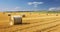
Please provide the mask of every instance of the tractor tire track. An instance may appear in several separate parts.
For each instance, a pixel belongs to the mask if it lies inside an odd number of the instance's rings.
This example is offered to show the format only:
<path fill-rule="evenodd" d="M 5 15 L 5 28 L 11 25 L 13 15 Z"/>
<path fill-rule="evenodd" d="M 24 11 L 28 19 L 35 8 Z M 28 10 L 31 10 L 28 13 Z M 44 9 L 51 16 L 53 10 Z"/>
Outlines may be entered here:
<path fill-rule="evenodd" d="M 29 27 L 24 28 L 18 30 L 20 30 L 22 30 L 31 28 L 36 27 L 41 25 L 45 25 L 56 22 L 56 19 L 55 21 L 48 23 L 41 24 Z M 15 30 L 15 31 L 19 31 L 17 30 Z"/>

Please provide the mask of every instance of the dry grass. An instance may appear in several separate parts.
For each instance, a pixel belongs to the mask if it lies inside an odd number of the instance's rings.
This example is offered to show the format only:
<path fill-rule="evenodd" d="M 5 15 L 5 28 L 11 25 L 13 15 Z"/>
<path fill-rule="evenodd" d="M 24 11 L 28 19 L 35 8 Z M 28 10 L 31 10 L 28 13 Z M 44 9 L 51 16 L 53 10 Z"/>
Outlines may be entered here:
<path fill-rule="evenodd" d="M 14 15 L 18 15 L 22 16 L 24 14 L 27 16 L 21 19 L 23 19 L 23 24 L 21 25 L 15 25 L 11 26 L 9 25 L 10 19 L 9 21 L 10 17 L 8 15 L 8 13 L 2 14 L 4 13 L 0 13 L 0 32 L 60 32 L 59 29 L 60 31 L 60 15 L 56 16 L 56 14 L 52 14 L 46 15 L 46 13 L 31 13 L 26 12 L 22 13 L 11 13 L 12 17 Z"/>

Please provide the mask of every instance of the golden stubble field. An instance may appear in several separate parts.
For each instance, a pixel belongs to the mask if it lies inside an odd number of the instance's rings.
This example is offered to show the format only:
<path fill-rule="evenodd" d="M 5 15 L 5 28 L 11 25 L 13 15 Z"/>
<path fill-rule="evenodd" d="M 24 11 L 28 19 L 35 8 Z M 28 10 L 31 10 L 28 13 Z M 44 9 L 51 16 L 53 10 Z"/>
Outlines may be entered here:
<path fill-rule="evenodd" d="M 11 17 L 15 15 L 17 15 L 22 16 L 24 13 L 26 17 L 22 17 L 22 20 L 23 24 L 17 25 L 12 25 L 12 26 L 8 24 L 12 21 L 10 21 L 10 16 L 8 16 L 8 13 L 5 13 L 5 14 L 1 12 L 0 13 L 0 32 L 60 32 L 60 15 L 59 13 L 57 17 L 56 14 L 57 13 L 52 13 L 48 15 L 46 14 L 48 13 L 42 13 L 30 12 L 23 12 L 17 13 L 19 12 L 15 13 L 11 13 Z"/>

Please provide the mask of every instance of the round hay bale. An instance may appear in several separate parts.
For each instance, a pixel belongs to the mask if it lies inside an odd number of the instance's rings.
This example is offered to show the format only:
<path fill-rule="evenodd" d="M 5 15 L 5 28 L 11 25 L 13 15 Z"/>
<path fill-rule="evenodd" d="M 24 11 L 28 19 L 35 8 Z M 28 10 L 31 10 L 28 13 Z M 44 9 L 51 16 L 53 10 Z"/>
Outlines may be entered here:
<path fill-rule="evenodd" d="M 45 15 L 50 15 L 48 13 Z"/>
<path fill-rule="evenodd" d="M 22 16 L 22 17 L 26 17 L 24 13 Z"/>
<path fill-rule="evenodd" d="M 58 16 L 58 14 L 55 15 Z"/>
<path fill-rule="evenodd" d="M 11 16 L 10 12 L 8 15 L 9 16 Z"/>
<path fill-rule="evenodd" d="M 5 12 L 2 13 L 5 14 Z"/>
<path fill-rule="evenodd" d="M 14 24 L 22 24 L 22 17 L 18 16 L 14 16 L 13 19 L 14 17 Z"/>
<path fill-rule="evenodd" d="M 11 21 L 10 24 L 11 25 L 17 25 L 15 24 L 19 25 L 17 24 L 22 24 L 22 17 L 18 15 L 13 15 L 15 16 L 11 16 L 12 23 Z"/>

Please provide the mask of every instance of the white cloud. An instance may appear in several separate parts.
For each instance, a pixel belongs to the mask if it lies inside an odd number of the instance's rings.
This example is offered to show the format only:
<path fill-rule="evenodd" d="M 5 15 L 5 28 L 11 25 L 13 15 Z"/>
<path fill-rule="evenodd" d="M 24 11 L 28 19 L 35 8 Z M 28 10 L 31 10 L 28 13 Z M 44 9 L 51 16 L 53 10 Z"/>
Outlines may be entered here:
<path fill-rule="evenodd" d="M 36 7 L 40 4 L 43 4 L 45 2 L 28 2 L 28 5 L 34 5 L 34 7 Z"/>
<path fill-rule="evenodd" d="M 20 7 L 16 7 L 13 9 L 20 9 Z"/>
<path fill-rule="evenodd" d="M 13 8 L 1 8 L 0 11 L 20 11 L 22 9 L 20 7 L 17 7 Z"/>
<path fill-rule="evenodd" d="M 31 11 L 29 9 L 25 8 L 17 7 L 13 7 L 15 8 L 0 8 L 0 11 Z"/>
<path fill-rule="evenodd" d="M 48 9 L 50 10 L 48 11 L 56 10 L 54 11 L 59 10 L 60 10 L 60 7 L 53 7 Z"/>
<path fill-rule="evenodd" d="M 16 7 L 11 10 L 18 11 L 20 10 L 20 7 Z"/>
<path fill-rule="evenodd" d="M 32 2 L 28 2 L 28 5 L 32 5 Z"/>
<path fill-rule="evenodd" d="M 37 5 L 38 4 L 43 4 L 43 2 L 33 2 L 33 4 Z"/>
<path fill-rule="evenodd" d="M 48 9 L 51 10 L 49 11 L 57 9 L 53 7 Z"/>

